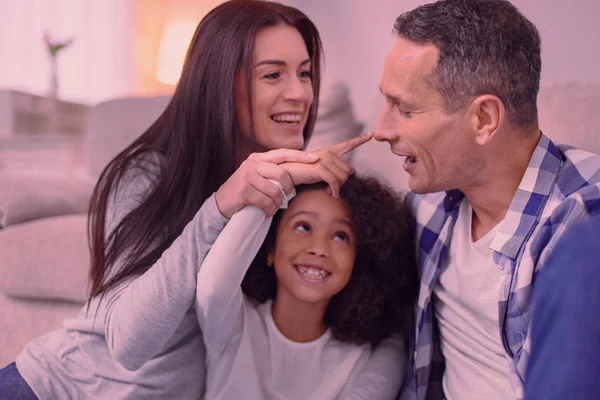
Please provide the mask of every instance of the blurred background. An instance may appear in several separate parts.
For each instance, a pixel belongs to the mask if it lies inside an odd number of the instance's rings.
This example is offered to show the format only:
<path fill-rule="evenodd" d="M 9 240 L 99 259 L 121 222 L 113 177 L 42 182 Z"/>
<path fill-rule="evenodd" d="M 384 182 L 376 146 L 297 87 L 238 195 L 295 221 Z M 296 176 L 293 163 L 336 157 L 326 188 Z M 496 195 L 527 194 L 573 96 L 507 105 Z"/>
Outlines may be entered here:
<path fill-rule="evenodd" d="M 171 91 L 177 79 L 182 57 L 197 22 L 211 9 L 223 1 L 217 0 L 0 0 L 0 34 L 3 39 L 0 54 L 0 89 L 11 89 L 43 95 L 50 90 L 50 61 L 42 38 L 45 31 L 58 40 L 73 38 L 73 44 L 58 55 L 59 98 L 80 103 L 91 104 L 116 97 L 163 94 Z M 287 0 L 282 2 L 301 9 L 315 22 L 323 37 L 326 59 L 326 78 L 346 81 L 358 117 L 363 120 L 370 113 L 382 68 L 382 62 L 391 42 L 391 29 L 396 16 L 425 2 L 414 0 Z M 593 0 L 514 0 L 514 4 L 537 25 L 543 39 L 543 84 L 571 81 L 600 81 L 597 68 L 600 63 L 600 23 L 600 2 Z"/>

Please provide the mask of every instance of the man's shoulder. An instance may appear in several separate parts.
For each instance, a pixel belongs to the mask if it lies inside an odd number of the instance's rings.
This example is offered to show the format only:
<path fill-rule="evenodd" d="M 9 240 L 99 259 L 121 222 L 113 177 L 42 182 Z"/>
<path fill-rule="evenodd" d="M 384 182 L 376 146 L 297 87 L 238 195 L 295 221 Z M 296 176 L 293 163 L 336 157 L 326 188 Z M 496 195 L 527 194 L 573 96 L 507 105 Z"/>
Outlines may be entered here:
<path fill-rule="evenodd" d="M 564 163 L 559 172 L 556 181 L 556 185 L 563 197 L 560 202 L 563 203 L 576 202 L 580 203 L 586 207 L 590 213 L 596 209 L 600 209 L 600 155 L 595 154 L 581 149 L 566 145 L 557 145 L 564 158 Z"/>
<path fill-rule="evenodd" d="M 557 147 L 561 153 L 564 159 L 563 165 L 559 172 L 559 180 L 564 181 L 572 180 L 574 184 L 585 182 L 591 185 L 600 184 L 600 155 L 595 154 L 572 146 L 559 144 Z"/>

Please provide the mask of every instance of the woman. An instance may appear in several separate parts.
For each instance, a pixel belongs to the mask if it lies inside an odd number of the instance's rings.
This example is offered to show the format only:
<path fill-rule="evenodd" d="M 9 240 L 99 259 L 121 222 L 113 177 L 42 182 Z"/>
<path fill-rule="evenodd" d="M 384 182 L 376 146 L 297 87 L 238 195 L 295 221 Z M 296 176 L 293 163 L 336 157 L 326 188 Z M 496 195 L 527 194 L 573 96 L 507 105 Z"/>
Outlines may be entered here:
<path fill-rule="evenodd" d="M 129 398 L 199 398 L 204 391 L 204 345 L 193 307 L 197 268 L 230 216 L 247 204 L 255 205 L 273 215 L 283 199 L 279 190 L 269 179 L 279 181 L 288 192 L 294 185 L 323 179 L 328 182 L 334 195 L 353 169 L 337 157 L 371 137 L 358 138 L 331 151 L 321 151 L 316 158 L 300 151 L 310 136 L 314 125 L 318 102 L 321 48 L 318 32 L 310 20 L 296 9 L 269 2 L 243 0 L 227 2 L 211 11 L 200 23 L 190 46 L 180 81 L 168 108 L 149 129 L 110 163 L 101 176 L 93 194 L 89 217 L 92 286 L 90 300 L 77 318 L 65 321 L 64 327 L 29 343 L 13 364 L 0 374 L 13 376 L 33 398 Z M 277 41 L 277 36 L 260 34 L 272 27 L 283 28 L 290 42 Z M 285 162 L 305 163 L 302 168 L 295 167 L 292 177 L 281 164 Z"/>

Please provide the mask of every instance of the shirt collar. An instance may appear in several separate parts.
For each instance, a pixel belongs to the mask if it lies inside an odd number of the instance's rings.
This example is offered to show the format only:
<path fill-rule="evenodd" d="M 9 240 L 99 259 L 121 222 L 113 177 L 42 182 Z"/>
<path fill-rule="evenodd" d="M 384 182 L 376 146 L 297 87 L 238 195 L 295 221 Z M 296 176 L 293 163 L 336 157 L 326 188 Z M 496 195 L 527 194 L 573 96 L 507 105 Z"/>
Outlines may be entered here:
<path fill-rule="evenodd" d="M 556 180 L 562 161 L 561 153 L 551 140 L 542 133 L 523 177 L 515 194 L 504 219 L 490 247 L 494 250 L 512 259 L 516 258 L 520 249 L 537 222 L 550 195 L 553 186 Z M 444 209 L 446 213 L 456 212 L 465 195 L 458 190 L 451 190 L 446 192 L 443 204 Z"/>

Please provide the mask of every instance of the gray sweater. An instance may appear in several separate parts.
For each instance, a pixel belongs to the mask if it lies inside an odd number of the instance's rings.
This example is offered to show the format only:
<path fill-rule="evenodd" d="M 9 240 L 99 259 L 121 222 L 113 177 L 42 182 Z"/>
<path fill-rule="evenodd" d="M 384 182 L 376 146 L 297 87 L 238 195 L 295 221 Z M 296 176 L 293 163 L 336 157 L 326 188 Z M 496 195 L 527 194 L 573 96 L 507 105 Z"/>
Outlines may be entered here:
<path fill-rule="evenodd" d="M 92 299 L 88 313 L 86 304 L 77 317 L 65 321 L 63 329 L 51 332 L 29 343 L 16 360 L 18 369 L 40 399 L 197 399 L 203 396 L 205 384 L 205 350 L 193 306 L 198 269 L 211 246 L 228 221 L 219 212 L 213 195 L 204 204 L 183 232 L 146 273 L 122 283 L 99 298 Z M 134 168 L 128 172 L 109 203 L 107 231 L 111 229 L 146 196 L 152 184 L 151 177 Z"/>

